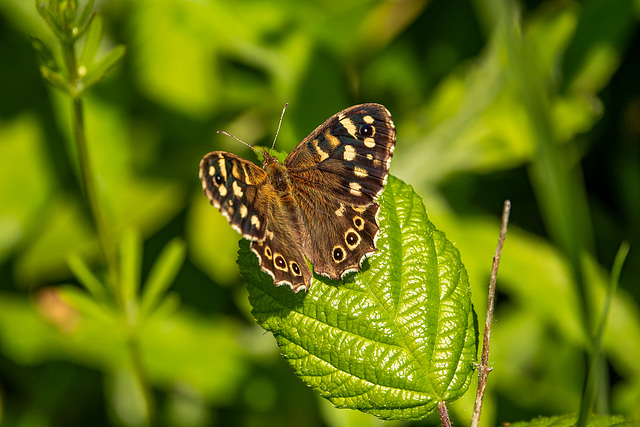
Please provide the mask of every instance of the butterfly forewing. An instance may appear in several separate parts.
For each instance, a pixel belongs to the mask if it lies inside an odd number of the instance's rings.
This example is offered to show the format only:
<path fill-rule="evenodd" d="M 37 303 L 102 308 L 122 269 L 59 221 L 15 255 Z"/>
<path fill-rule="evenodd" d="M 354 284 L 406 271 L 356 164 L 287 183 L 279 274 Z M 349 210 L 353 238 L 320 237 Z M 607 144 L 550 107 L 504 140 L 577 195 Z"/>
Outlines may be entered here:
<path fill-rule="evenodd" d="M 289 171 L 295 195 L 304 223 L 314 225 L 304 229 L 303 251 L 314 267 L 315 272 L 336 279 L 342 278 L 346 272 L 359 270 L 364 257 L 375 252 L 375 241 L 379 228 L 376 217 L 379 207 L 376 201 L 385 184 L 391 159 L 395 146 L 395 129 L 391 116 L 385 107 L 377 104 L 364 104 L 349 108 L 331 117 L 307 137 L 287 158 L 285 163 Z"/>
<path fill-rule="evenodd" d="M 375 201 L 385 184 L 390 162 L 395 146 L 395 128 L 390 114 L 384 106 L 377 104 L 363 104 L 348 108 L 330 118 L 317 128 L 286 157 L 285 164 L 289 170 L 292 179 L 301 185 L 316 186 L 338 198 L 347 202 L 357 204 L 367 204 Z"/>
<path fill-rule="evenodd" d="M 263 170 L 254 164 L 231 153 L 218 151 L 207 154 L 200 163 L 200 177 L 205 194 L 209 198 L 212 205 L 219 209 L 232 226 L 246 238 L 253 240 L 261 240 L 265 238 L 268 208 L 268 198 L 264 196 L 268 189 L 267 175 Z"/>

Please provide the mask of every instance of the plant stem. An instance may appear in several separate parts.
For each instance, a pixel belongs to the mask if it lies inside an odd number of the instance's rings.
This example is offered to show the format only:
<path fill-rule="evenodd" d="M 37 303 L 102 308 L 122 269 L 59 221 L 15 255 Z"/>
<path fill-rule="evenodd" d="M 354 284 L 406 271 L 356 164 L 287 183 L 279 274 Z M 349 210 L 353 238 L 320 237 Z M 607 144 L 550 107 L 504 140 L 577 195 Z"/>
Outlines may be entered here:
<path fill-rule="evenodd" d="M 441 419 L 442 427 L 452 427 L 452 425 L 449 417 L 448 412 L 446 405 L 446 402 L 442 401 L 438 403 L 438 408 L 439 414 Z"/>
<path fill-rule="evenodd" d="M 81 171 L 82 186 L 87 198 L 94 225 L 98 235 L 99 244 L 109 272 L 110 281 L 112 286 L 118 283 L 119 272 L 115 248 L 111 235 L 108 230 L 105 217 L 100 202 L 87 145 L 82 97 L 81 81 L 78 75 L 77 66 L 73 42 L 61 41 L 69 76 L 69 84 L 71 89 L 72 111 L 72 124 L 75 142 L 79 158 L 79 164 Z"/>
<path fill-rule="evenodd" d="M 612 267 L 605 301 L 602 308 L 602 313 L 595 333 L 593 353 L 591 357 L 588 373 L 585 381 L 578 418 L 576 425 L 588 425 L 588 417 L 595 401 L 601 365 L 604 363 L 602 359 L 602 339 L 610 310 L 611 301 L 616 292 L 622 268 L 629 250 L 629 246 L 628 242 L 623 242 L 618 251 Z"/>
<path fill-rule="evenodd" d="M 487 303 L 487 311 L 485 323 L 481 361 L 478 367 L 478 385 L 472 418 L 470 427 L 478 427 L 489 372 L 493 369 L 488 366 L 489 349 L 494 306 L 496 284 L 498 269 L 506 236 L 511 207 L 511 202 L 507 199 L 504 204 L 499 238 L 492 264 Z"/>
<path fill-rule="evenodd" d="M 145 425 L 152 425 L 155 403 L 151 391 L 149 390 L 148 383 L 143 364 L 139 347 L 139 341 L 134 333 L 129 337 L 127 345 L 131 359 L 133 375 L 137 386 L 142 398 L 144 406 L 143 410 L 144 412 Z"/>

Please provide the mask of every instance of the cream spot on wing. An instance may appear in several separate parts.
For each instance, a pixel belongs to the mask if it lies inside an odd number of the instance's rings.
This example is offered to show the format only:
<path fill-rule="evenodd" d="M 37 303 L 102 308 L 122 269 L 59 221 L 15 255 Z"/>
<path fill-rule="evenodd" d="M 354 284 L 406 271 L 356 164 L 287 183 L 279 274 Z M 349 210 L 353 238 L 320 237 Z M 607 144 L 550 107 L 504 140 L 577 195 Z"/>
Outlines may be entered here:
<path fill-rule="evenodd" d="M 346 144 L 345 149 L 343 156 L 344 160 L 348 161 L 352 161 L 356 158 L 356 153 L 355 148 L 351 145 L 347 145 Z"/>
<path fill-rule="evenodd" d="M 255 215 L 254 214 L 251 218 L 251 224 L 256 228 L 260 228 L 260 223 L 261 225 L 259 218 Z"/>
<path fill-rule="evenodd" d="M 250 175 L 247 170 L 246 166 L 243 162 L 242 167 L 244 174 L 244 183 L 245 181 L 247 185 L 253 185 L 253 182 Z"/>
<path fill-rule="evenodd" d="M 343 118 L 345 119 L 340 120 L 340 122 L 348 132 L 354 139 L 357 139 L 356 134 L 357 130 L 351 119 L 347 118 Z"/>
<path fill-rule="evenodd" d="M 349 185 L 351 194 L 358 196 L 361 196 L 362 194 L 363 193 L 359 190 L 362 188 L 361 185 L 356 182 L 351 182 Z"/>
<path fill-rule="evenodd" d="M 354 174 L 359 177 L 367 177 L 368 175 L 367 171 L 363 168 L 361 167 L 357 167 L 357 165 L 354 169 Z"/>
<path fill-rule="evenodd" d="M 370 137 L 368 137 L 364 139 L 364 145 L 369 148 L 374 148 L 376 144 L 374 138 Z"/>
<path fill-rule="evenodd" d="M 234 181 L 232 185 L 234 195 L 239 198 L 243 197 L 244 194 L 242 188 L 238 185 L 237 181 Z"/>
<path fill-rule="evenodd" d="M 330 147 L 333 149 L 337 148 L 340 144 L 340 140 L 334 135 L 330 134 L 332 133 L 327 132 L 324 136 Z"/>
<path fill-rule="evenodd" d="M 220 196 L 225 197 L 227 194 L 227 188 L 223 185 L 225 184 L 220 184 L 222 185 L 218 186 L 218 189 Z"/>
<path fill-rule="evenodd" d="M 328 158 L 329 156 L 329 154 L 319 147 L 317 138 L 316 140 L 313 141 L 313 145 L 320 159 L 319 161 L 321 162 Z"/>
<path fill-rule="evenodd" d="M 363 120 L 368 124 L 372 124 L 374 121 L 373 117 L 369 115 L 365 116 L 364 115 Z"/>
<path fill-rule="evenodd" d="M 226 181 L 227 179 L 227 172 L 226 168 L 225 159 L 221 157 L 220 159 L 219 157 L 219 163 L 220 173 L 224 180 Z"/>
<path fill-rule="evenodd" d="M 213 166 L 209 166 L 209 171 L 208 171 L 210 176 L 214 176 L 215 174 L 215 168 Z"/>
<path fill-rule="evenodd" d="M 232 176 L 237 179 L 242 179 L 242 177 L 240 175 L 238 168 L 238 163 L 236 162 L 234 162 L 232 166 Z"/>
<path fill-rule="evenodd" d="M 335 211 L 336 216 L 343 216 L 345 211 L 345 207 L 344 204 L 341 203 L 339 208 Z"/>
<path fill-rule="evenodd" d="M 244 204 L 240 206 L 240 214 L 241 218 L 245 218 L 247 216 L 248 212 L 248 210 L 247 208 Z"/>
<path fill-rule="evenodd" d="M 373 155 L 371 154 L 367 154 L 367 156 L 366 156 L 368 160 L 373 160 Z"/>

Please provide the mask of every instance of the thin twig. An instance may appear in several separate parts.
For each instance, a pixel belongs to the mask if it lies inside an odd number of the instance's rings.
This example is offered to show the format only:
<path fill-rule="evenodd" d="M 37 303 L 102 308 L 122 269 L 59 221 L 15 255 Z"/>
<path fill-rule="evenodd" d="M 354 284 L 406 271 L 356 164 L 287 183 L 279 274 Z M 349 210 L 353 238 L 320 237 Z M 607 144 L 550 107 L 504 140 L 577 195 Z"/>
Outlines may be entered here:
<path fill-rule="evenodd" d="M 442 401 L 441 400 L 438 404 L 438 409 L 440 416 L 442 424 L 442 427 L 451 427 L 452 425 L 449 417 L 448 412 L 446 405 L 446 402 Z"/>
<path fill-rule="evenodd" d="M 488 367 L 489 346 L 490 342 L 491 327 L 493 316 L 494 303 L 497 275 L 500 259 L 506 236 L 511 206 L 511 202 L 507 199 L 504 203 L 502 218 L 502 223 L 497 247 L 493 260 L 489 287 L 486 318 L 482 352 L 480 365 L 478 367 L 478 385 L 471 423 L 471 427 L 477 427 L 479 423 L 484 395 L 486 387 L 488 375 L 492 368 Z"/>

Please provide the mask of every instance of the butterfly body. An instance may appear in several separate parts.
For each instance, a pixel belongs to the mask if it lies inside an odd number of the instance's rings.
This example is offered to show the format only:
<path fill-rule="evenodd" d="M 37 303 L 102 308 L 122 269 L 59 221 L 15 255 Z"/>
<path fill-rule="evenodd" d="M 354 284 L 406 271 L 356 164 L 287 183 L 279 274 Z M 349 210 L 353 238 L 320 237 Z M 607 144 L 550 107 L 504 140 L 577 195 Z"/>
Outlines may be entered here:
<path fill-rule="evenodd" d="M 270 274 L 276 285 L 286 284 L 296 292 L 302 289 L 308 290 L 313 276 L 304 257 L 312 264 L 315 272 L 333 279 L 342 279 L 347 272 L 359 270 L 364 257 L 375 252 L 375 239 L 379 229 L 376 217 L 379 207 L 376 201 L 386 181 L 390 161 L 395 145 L 395 128 L 389 112 L 380 104 L 363 104 L 348 108 L 334 115 L 317 128 L 292 151 L 282 164 L 265 150 L 262 168 L 231 153 L 216 151 L 207 154 L 200 163 L 200 176 L 205 194 L 242 236 L 252 241 L 251 249 L 258 256 L 262 270 Z"/>

